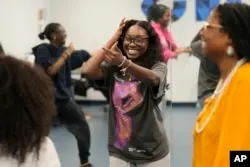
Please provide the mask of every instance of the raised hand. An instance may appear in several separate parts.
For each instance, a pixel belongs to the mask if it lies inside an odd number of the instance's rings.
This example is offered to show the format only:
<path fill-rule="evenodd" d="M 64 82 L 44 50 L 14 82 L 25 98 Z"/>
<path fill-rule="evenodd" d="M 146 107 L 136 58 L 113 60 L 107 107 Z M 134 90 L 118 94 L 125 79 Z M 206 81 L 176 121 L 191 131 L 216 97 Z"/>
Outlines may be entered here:
<path fill-rule="evenodd" d="M 112 49 L 104 48 L 103 48 L 107 53 L 105 55 L 105 61 L 110 64 L 113 65 L 120 65 L 122 63 L 125 58 L 121 51 L 117 46 L 113 46 Z"/>
<path fill-rule="evenodd" d="M 75 48 L 73 44 L 74 43 L 70 43 L 70 44 L 65 51 L 65 52 L 67 55 L 67 57 L 70 57 L 75 50 Z"/>
<path fill-rule="evenodd" d="M 121 21 L 117 30 L 115 33 L 115 36 L 117 40 L 119 39 L 122 34 L 123 29 L 126 24 L 128 20 L 125 18 L 124 17 Z"/>

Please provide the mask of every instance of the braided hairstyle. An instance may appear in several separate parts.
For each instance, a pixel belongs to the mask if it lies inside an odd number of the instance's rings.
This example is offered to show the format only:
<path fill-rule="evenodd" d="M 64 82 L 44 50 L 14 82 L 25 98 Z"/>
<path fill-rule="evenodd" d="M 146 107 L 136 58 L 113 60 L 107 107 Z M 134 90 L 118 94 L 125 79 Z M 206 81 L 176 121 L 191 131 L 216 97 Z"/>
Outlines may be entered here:
<path fill-rule="evenodd" d="M 223 31 L 229 35 L 229 36 L 232 40 L 234 49 L 239 59 L 244 58 L 246 58 L 249 62 L 250 58 L 250 5 L 248 5 L 244 3 L 234 3 L 228 4 L 230 3 L 224 3 L 226 4 L 221 4 L 216 7 L 215 10 L 216 14 L 218 15 L 220 24 L 223 26 Z"/>

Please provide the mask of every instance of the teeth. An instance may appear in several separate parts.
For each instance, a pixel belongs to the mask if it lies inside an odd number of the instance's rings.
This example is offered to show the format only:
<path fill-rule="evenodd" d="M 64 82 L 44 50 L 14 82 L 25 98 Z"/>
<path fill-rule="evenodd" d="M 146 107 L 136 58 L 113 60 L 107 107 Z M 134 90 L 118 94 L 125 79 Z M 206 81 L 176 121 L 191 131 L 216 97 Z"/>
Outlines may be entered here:
<path fill-rule="evenodd" d="M 131 50 L 133 49 L 129 50 L 129 53 L 132 54 L 138 53 L 138 51 L 136 50 Z"/>

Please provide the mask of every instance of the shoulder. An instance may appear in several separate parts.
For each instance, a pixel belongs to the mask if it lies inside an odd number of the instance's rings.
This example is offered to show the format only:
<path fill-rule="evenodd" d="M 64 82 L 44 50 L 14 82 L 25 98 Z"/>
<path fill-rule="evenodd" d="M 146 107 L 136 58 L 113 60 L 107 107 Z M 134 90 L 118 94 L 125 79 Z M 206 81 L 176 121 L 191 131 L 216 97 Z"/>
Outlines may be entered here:
<path fill-rule="evenodd" d="M 49 44 L 47 43 L 43 43 L 38 45 L 37 45 L 32 48 L 33 51 L 37 50 L 40 49 L 38 50 L 44 49 L 48 49 Z"/>
<path fill-rule="evenodd" d="M 245 63 L 243 66 L 241 66 L 236 74 L 235 81 L 236 79 L 237 83 L 245 84 L 249 84 L 250 86 L 250 76 L 249 78 L 250 74 L 250 62 Z"/>
<path fill-rule="evenodd" d="M 44 146 L 50 147 L 54 147 L 54 145 L 52 141 L 49 137 L 45 137 L 44 142 Z"/>
<path fill-rule="evenodd" d="M 250 70 L 250 63 L 245 63 L 244 65 L 240 67 L 236 73 L 234 75 L 231 81 L 230 80 L 230 85 L 227 90 L 228 90 L 227 92 L 228 98 L 232 100 L 231 103 L 232 103 L 236 102 L 240 104 L 244 101 L 241 99 L 249 99 L 250 89 L 250 76 L 249 78 Z M 248 101 L 247 103 L 249 103 Z"/>
<path fill-rule="evenodd" d="M 60 163 L 58 155 L 55 147 L 53 142 L 52 141 L 49 137 L 45 137 L 44 142 L 42 144 L 39 157 L 39 162 L 38 164 L 42 167 L 42 166 L 53 167 L 59 167 L 60 165 Z"/>
<path fill-rule="evenodd" d="M 202 41 L 200 40 L 196 41 L 191 43 L 191 48 L 198 49 L 196 48 L 201 48 L 202 46 Z"/>
<path fill-rule="evenodd" d="M 49 44 L 45 43 L 41 43 L 43 44 L 40 44 L 36 46 L 35 45 L 32 49 L 32 51 L 35 56 L 47 53 L 49 52 Z"/>
<path fill-rule="evenodd" d="M 159 62 L 155 63 L 152 67 L 152 69 L 156 69 L 157 68 L 158 69 L 159 68 L 167 70 L 167 65 L 163 62 Z"/>

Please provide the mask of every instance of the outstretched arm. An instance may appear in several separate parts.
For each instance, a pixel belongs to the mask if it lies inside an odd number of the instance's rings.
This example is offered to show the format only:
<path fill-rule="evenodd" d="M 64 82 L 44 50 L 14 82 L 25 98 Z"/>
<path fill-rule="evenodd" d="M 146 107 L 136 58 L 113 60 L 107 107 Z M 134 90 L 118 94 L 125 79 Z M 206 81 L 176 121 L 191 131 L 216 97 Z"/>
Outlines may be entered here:
<path fill-rule="evenodd" d="M 161 81 L 161 76 L 167 75 L 167 71 L 163 70 L 160 70 L 160 72 L 156 72 L 155 70 L 145 68 L 132 62 L 132 61 L 125 58 L 120 50 L 116 47 L 116 49 L 115 50 L 111 50 L 106 48 L 104 48 L 108 53 L 104 56 L 106 57 L 105 59 L 108 63 L 122 68 L 121 72 L 126 72 L 130 74 L 139 80 L 147 82 L 150 84 L 152 84 L 154 86 L 159 86 L 159 85 Z M 158 75 L 160 74 L 158 73 L 166 73 L 164 74 Z"/>
<path fill-rule="evenodd" d="M 101 68 L 101 63 L 104 61 L 106 52 L 105 50 L 101 48 L 102 49 L 97 50 L 96 52 L 91 54 L 92 55 L 90 59 L 87 62 L 83 63 L 82 68 L 82 75 L 88 78 L 95 79 L 99 79 L 103 78 L 104 75 Z M 120 24 L 118 29 L 115 33 L 110 39 L 104 46 L 104 48 L 108 48 L 109 49 L 116 43 L 120 36 L 122 32 L 122 30 L 126 23 L 126 21 L 127 20 L 123 19 Z"/>
<path fill-rule="evenodd" d="M 74 50 L 73 46 L 71 45 L 67 48 L 57 60 L 55 60 L 51 57 L 53 57 L 50 52 L 47 46 L 45 45 L 43 45 L 39 47 L 36 52 L 36 58 L 37 56 L 36 64 L 38 64 L 43 67 L 46 72 L 51 76 L 55 76 L 59 70 L 60 70 L 67 60 L 71 55 Z"/>

